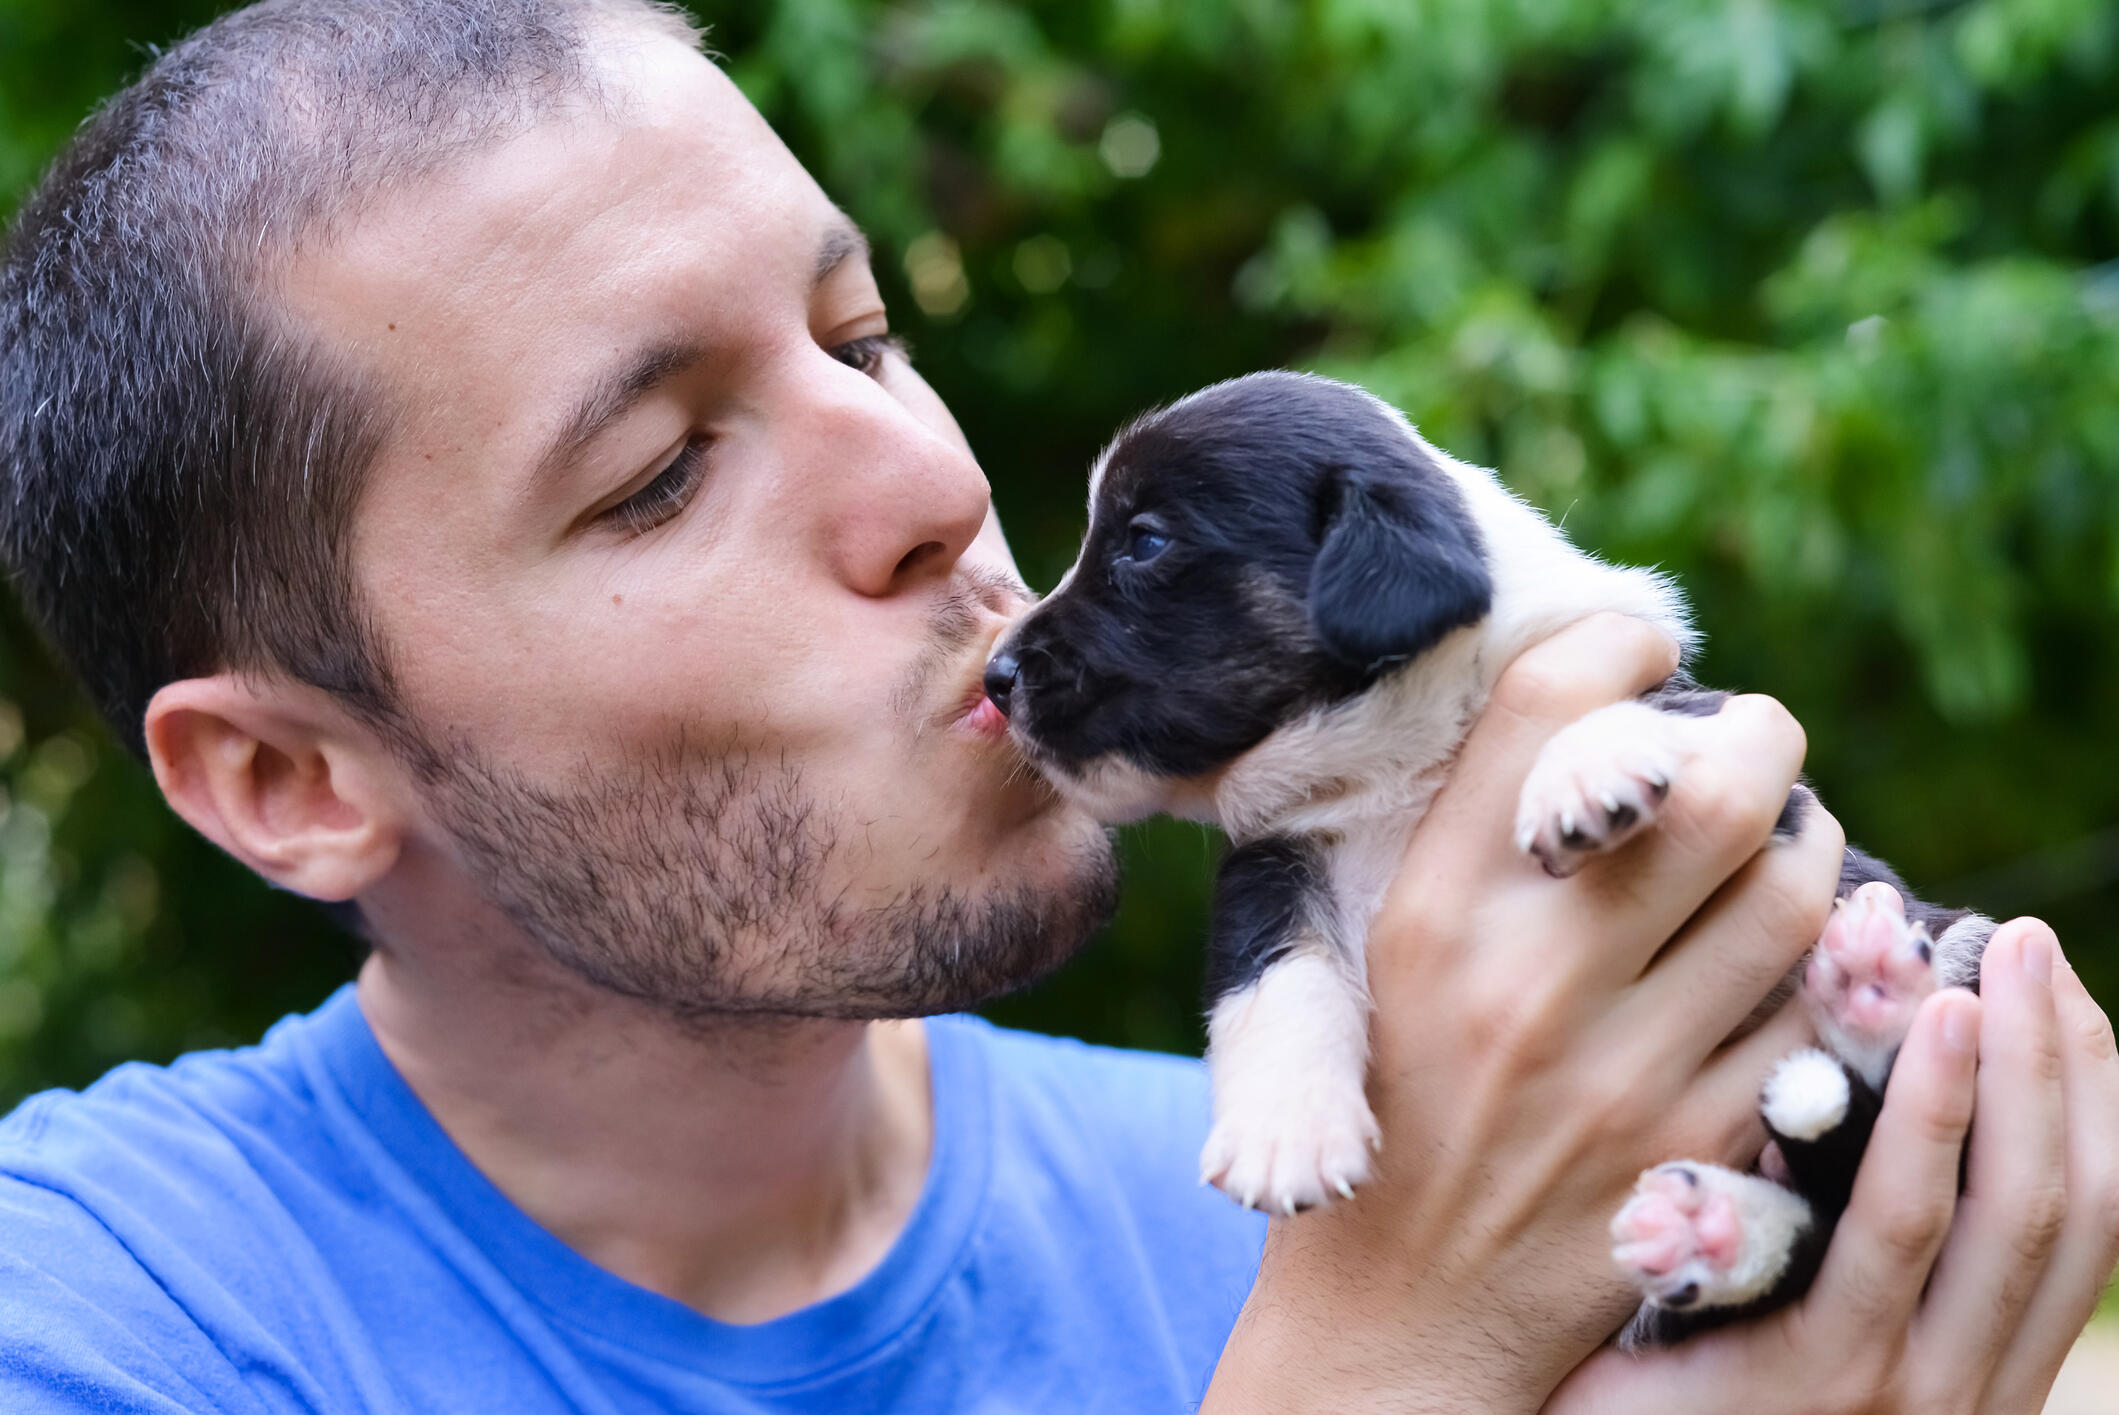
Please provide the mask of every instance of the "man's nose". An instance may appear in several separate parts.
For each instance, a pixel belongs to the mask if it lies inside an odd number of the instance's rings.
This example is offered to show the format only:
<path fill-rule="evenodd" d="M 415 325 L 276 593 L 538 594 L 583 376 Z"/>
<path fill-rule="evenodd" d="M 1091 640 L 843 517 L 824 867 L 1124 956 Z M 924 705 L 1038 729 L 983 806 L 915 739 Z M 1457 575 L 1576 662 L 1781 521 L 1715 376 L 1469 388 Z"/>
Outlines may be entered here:
<path fill-rule="evenodd" d="M 1019 674 L 1019 661 L 1011 648 L 1004 646 L 989 660 L 984 673 L 984 686 L 987 696 L 1004 716 L 1009 715 L 1013 690 Z"/>
<path fill-rule="evenodd" d="M 948 577 L 984 527 L 990 508 L 990 487 L 943 407 L 930 393 L 901 399 L 882 387 L 841 367 L 825 373 L 832 381 L 828 395 L 815 402 L 816 460 L 837 473 L 823 480 L 833 487 L 830 544 L 837 576 L 855 591 L 878 598 L 901 593 L 916 585 Z"/>

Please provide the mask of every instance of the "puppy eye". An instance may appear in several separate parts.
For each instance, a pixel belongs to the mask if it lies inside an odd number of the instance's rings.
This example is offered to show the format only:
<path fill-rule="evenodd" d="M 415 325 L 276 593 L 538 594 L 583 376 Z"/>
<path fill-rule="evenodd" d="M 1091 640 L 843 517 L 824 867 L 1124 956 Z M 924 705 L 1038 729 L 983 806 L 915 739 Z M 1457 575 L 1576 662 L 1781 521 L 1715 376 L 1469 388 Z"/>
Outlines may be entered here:
<path fill-rule="evenodd" d="M 1149 521 L 1137 520 L 1129 527 L 1129 538 L 1124 558 L 1139 564 L 1153 560 L 1167 549 L 1171 542 L 1170 536 Z"/>

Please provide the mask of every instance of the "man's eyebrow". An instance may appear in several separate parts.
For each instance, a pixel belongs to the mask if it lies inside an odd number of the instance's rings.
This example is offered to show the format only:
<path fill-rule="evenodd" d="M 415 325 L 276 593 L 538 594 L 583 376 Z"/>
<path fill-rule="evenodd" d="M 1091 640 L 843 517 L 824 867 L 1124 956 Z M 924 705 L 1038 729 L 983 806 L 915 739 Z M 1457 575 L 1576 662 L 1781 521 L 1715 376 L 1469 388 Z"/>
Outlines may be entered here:
<path fill-rule="evenodd" d="M 570 463 L 597 435 L 671 378 L 697 364 L 708 350 L 694 342 L 666 341 L 642 347 L 626 362 L 615 366 L 591 387 L 564 421 L 534 465 L 530 485 L 539 485 Z"/>
<path fill-rule="evenodd" d="M 576 405 L 534 464 L 530 485 L 540 485 L 572 461 L 591 440 L 665 382 L 697 364 L 709 352 L 697 343 L 669 341 L 643 347 L 629 360 L 601 378 Z M 820 286 L 852 256 L 869 259 L 870 247 L 865 235 L 842 215 L 824 234 L 812 268 L 812 290 Z"/>
<path fill-rule="evenodd" d="M 870 259 L 870 246 L 864 234 L 842 215 L 841 219 L 827 231 L 819 248 L 813 270 L 812 289 L 820 286 L 850 257 L 858 255 L 864 264 Z"/>

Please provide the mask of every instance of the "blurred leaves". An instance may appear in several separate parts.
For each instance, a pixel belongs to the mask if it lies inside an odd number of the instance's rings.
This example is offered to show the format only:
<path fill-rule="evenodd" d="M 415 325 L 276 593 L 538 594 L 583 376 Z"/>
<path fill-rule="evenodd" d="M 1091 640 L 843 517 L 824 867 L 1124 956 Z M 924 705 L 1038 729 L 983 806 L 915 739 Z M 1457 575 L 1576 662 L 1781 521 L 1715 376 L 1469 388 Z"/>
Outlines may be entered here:
<path fill-rule="evenodd" d="M 1782 696 L 1810 728 L 1812 776 L 1851 832 L 1940 899 L 2047 913 L 2107 1000 L 2119 995 L 2119 770 L 2111 734 L 2119 668 L 2119 11 L 2099 0 L 927 0 L 702 4 L 729 72 L 877 244 L 879 275 L 918 356 L 984 458 L 1025 572 L 1049 585 L 1073 556 L 1086 465 L 1103 436 L 1141 407 L 1250 368 L 1291 363 L 1358 380 L 1405 408 L 1438 443 L 1491 466 L 1590 548 L 1679 573 L 1710 636 L 1704 677 Z M 247 1035 L 265 1007 L 306 1005 L 348 957 L 183 836 L 25 650 L 7 647 L 0 693 L 21 702 L 22 739 L 7 756 L 0 936 L 0 1087 L 83 1075 L 128 1050 L 158 1055 L 216 1029 Z M 1133 886 L 1116 932 L 1059 981 L 997 1010 L 1009 1019 L 1151 1045 L 1194 1045 L 1197 957 L 1211 841 L 1167 824 L 1129 836 Z M 179 10 L 65 0 L 0 0 L 0 191 L 14 189 L 138 52 L 182 28 Z"/>

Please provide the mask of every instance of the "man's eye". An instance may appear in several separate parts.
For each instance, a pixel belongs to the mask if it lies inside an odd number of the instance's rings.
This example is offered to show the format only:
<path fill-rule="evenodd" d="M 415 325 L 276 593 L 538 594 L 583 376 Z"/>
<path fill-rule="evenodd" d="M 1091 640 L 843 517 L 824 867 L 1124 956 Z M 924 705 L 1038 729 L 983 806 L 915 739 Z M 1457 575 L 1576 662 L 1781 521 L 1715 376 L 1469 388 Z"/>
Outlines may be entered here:
<path fill-rule="evenodd" d="M 1131 526 L 1125 554 L 1122 558 L 1138 563 L 1147 563 L 1160 555 L 1170 546 L 1171 538 L 1167 533 L 1154 525 L 1137 522 Z"/>
<path fill-rule="evenodd" d="M 880 367 L 887 356 L 893 352 L 905 358 L 908 352 L 904 341 L 896 335 L 868 335 L 848 341 L 833 347 L 829 352 L 841 362 L 864 373 L 873 375 Z"/>
<path fill-rule="evenodd" d="M 627 533 L 638 534 L 653 529 L 675 516 L 690 501 L 703 477 L 709 444 L 705 437 L 693 437 L 668 464 L 640 489 L 598 515 L 597 520 Z"/>

